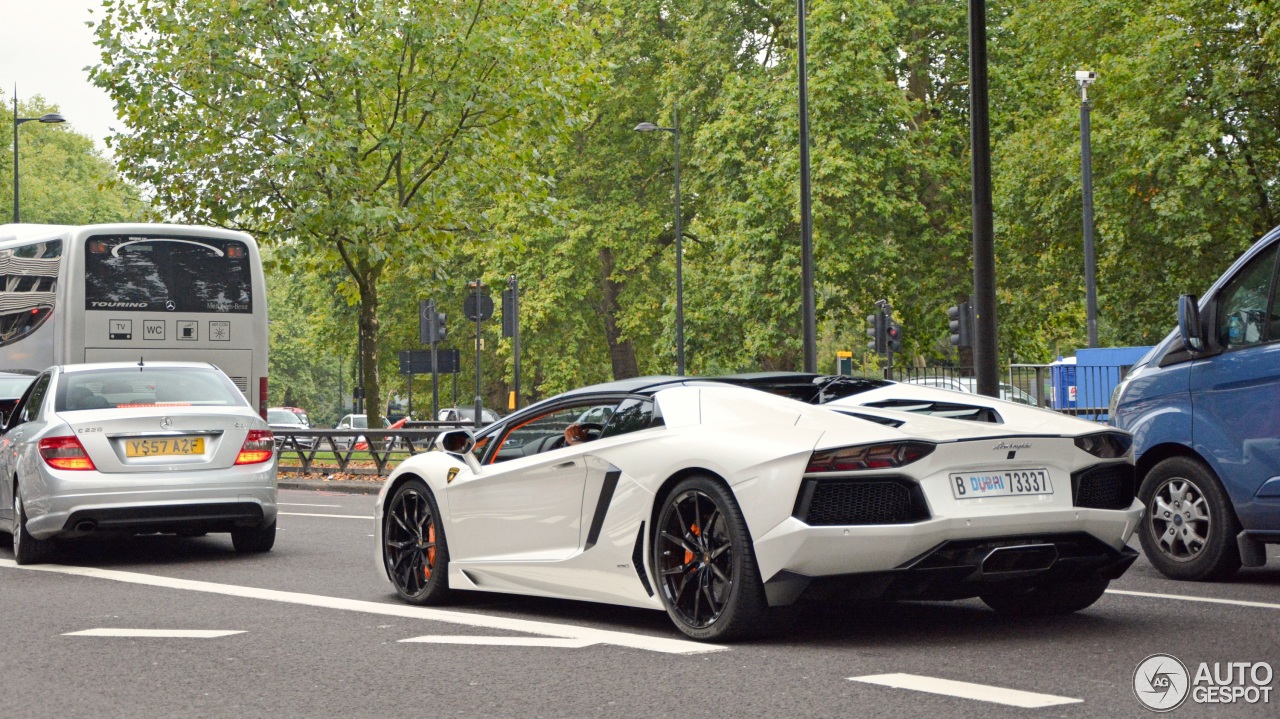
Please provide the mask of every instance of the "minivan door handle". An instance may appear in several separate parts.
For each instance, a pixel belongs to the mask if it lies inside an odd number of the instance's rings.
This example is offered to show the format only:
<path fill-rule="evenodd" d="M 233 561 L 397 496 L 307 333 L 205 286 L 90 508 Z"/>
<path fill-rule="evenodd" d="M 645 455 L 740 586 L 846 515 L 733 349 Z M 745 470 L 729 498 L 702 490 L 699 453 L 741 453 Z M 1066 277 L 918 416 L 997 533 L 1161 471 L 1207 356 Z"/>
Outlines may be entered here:
<path fill-rule="evenodd" d="M 577 461 L 572 461 L 563 462 L 552 467 L 553 470 L 558 470 L 571 468 L 577 465 Z"/>

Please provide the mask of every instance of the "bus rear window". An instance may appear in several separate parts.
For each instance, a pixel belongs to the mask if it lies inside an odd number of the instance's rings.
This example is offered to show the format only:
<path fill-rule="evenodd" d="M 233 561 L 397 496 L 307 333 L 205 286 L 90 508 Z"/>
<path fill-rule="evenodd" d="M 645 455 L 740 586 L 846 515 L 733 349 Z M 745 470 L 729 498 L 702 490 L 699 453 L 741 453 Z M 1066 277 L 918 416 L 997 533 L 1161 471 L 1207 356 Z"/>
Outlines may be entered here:
<path fill-rule="evenodd" d="M 252 286 L 249 253 L 244 242 L 215 238 L 183 238 L 144 236 L 93 236 L 85 242 L 85 293 L 87 310 L 123 310 L 216 313 L 252 313 Z"/>

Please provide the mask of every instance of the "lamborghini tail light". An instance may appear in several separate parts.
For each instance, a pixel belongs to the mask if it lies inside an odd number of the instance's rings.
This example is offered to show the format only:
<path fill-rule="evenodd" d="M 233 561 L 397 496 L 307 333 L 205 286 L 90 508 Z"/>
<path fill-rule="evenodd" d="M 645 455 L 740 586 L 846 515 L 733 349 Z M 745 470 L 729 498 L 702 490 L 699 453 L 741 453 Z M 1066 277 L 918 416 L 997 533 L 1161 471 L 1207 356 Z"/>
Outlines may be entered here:
<path fill-rule="evenodd" d="M 1113 459 L 1123 457 L 1128 453 L 1133 441 L 1131 435 L 1115 432 L 1104 432 L 1076 437 L 1074 442 L 1077 447 L 1096 457 L 1107 459 Z"/>
<path fill-rule="evenodd" d="M 907 441 L 836 448 L 816 451 L 811 457 L 805 472 L 812 473 L 839 472 L 895 468 L 905 466 L 925 457 L 934 451 L 936 445 L 927 442 Z"/>
<path fill-rule="evenodd" d="M 47 437 L 40 440 L 38 444 L 38 451 L 45 463 L 54 468 L 65 470 L 96 470 L 95 465 L 76 436 L 59 436 L 57 437 Z"/>
<path fill-rule="evenodd" d="M 240 465 L 259 463 L 269 460 L 274 453 L 274 437 L 272 432 L 268 430 L 249 430 L 247 437 L 237 457 L 235 464 Z"/>

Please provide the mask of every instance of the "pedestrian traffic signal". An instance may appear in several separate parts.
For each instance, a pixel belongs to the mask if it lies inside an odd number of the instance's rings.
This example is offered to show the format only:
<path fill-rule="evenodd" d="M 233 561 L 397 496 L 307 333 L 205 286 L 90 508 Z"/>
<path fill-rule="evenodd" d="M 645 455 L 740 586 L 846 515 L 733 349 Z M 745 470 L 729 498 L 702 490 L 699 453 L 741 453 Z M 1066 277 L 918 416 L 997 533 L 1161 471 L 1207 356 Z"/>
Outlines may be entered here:
<path fill-rule="evenodd" d="M 888 324 L 886 315 L 878 309 L 875 313 L 867 316 L 867 328 L 866 333 L 868 337 L 867 348 L 878 354 L 886 354 L 888 347 Z"/>
<path fill-rule="evenodd" d="M 903 347 L 903 328 L 898 322 L 889 321 L 887 329 L 887 346 L 889 353 L 897 353 L 902 351 Z"/>
<path fill-rule="evenodd" d="M 968 300 L 946 309 L 949 320 L 950 342 L 953 346 L 962 347 L 971 347 L 973 343 L 973 326 L 974 322 L 972 304 Z"/>

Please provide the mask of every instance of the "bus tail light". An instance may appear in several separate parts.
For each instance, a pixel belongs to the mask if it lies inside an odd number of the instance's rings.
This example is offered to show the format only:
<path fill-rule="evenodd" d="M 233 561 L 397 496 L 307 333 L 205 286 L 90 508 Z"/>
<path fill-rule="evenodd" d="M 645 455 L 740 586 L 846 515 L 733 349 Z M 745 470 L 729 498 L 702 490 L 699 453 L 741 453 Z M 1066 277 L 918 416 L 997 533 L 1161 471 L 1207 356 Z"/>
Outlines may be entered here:
<path fill-rule="evenodd" d="M 274 436 L 270 430 L 250 430 L 235 462 L 236 465 L 254 464 L 264 462 L 271 458 L 274 453 Z"/>
<path fill-rule="evenodd" d="M 69 470 L 96 470 L 95 465 L 89 457 L 77 437 L 73 436 L 45 437 L 39 441 L 38 446 L 39 454 L 48 465 L 56 469 Z"/>
<path fill-rule="evenodd" d="M 259 378 L 259 401 L 258 405 L 259 413 L 262 419 L 266 420 L 268 407 L 268 377 L 264 376 Z"/>

